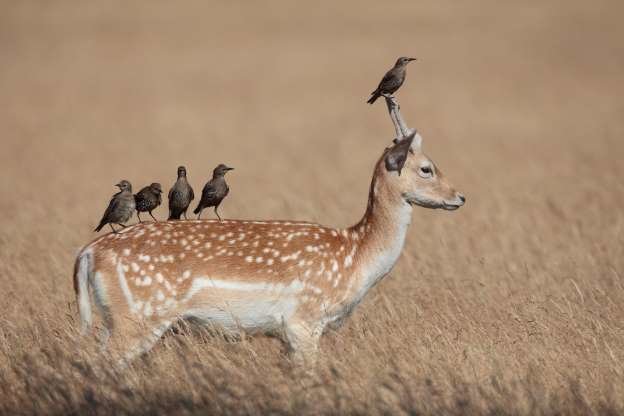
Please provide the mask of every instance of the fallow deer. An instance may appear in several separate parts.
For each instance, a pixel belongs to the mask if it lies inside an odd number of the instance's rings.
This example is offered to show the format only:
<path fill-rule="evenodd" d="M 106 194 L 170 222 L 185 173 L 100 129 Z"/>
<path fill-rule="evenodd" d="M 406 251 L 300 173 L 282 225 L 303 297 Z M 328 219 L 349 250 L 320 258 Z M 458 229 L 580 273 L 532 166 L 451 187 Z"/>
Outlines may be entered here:
<path fill-rule="evenodd" d="M 81 250 L 75 263 L 74 284 L 83 331 L 90 327 L 92 320 L 90 292 L 111 338 L 124 348 L 122 362 L 126 363 L 149 349 L 178 320 L 192 319 L 222 327 L 225 331 L 280 334 L 293 353 L 295 362 L 314 362 L 318 353 L 319 339 L 326 328 L 339 322 L 350 313 L 372 287 L 391 271 L 402 250 L 414 205 L 430 208 L 458 209 L 466 199 L 452 187 L 432 161 L 421 151 L 421 135 L 406 127 L 394 97 L 385 97 L 397 136 L 393 145 L 385 149 L 375 166 L 365 214 L 355 225 L 342 229 L 295 221 L 195 220 L 136 224 L 117 234 L 112 233 L 96 239 Z"/>

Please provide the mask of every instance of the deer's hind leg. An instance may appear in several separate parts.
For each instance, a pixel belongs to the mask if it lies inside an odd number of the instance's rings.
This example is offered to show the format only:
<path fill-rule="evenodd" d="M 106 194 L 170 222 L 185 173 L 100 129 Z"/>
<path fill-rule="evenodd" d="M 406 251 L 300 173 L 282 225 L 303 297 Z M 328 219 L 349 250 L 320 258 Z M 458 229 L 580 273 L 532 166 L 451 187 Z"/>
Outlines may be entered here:
<path fill-rule="evenodd" d="M 136 359 L 151 350 L 154 346 L 171 326 L 175 322 L 170 319 L 153 320 L 138 322 L 127 317 L 122 325 L 116 325 L 112 337 L 110 344 L 114 345 L 112 353 L 117 362 L 118 367 L 122 369 L 126 368 Z"/>

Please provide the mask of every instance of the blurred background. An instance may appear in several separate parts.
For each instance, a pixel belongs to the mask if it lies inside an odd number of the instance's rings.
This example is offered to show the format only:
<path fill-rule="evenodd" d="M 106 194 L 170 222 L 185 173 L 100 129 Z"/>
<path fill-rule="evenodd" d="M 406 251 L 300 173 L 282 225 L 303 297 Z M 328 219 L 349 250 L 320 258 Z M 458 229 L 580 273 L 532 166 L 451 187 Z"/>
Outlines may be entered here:
<path fill-rule="evenodd" d="M 333 226 L 351 225 L 363 214 L 374 163 L 395 133 L 382 100 L 369 107 L 364 101 L 399 55 L 416 57 L 397 96 L 408 125 L 421 131 L 425 150 L 456 187 L 467 196 L 467 205 L 454 213 L 416 209 L 404 253 L 392 275 L 371 292 L 346 328 L 325 338 L 323 349 L 349 371 L 360 371 L 356 391 L 367 392 L 391 359 L 403 360 L 402 368 L 434 378 L 450 369 L 468 383 L 479 384 L 500 371 L 511 379 L 534 365 L 546 390 L 555 394 L 568 379 L 577 380 L 592 404 L 608 386 L 621 405 L 623 341 L 624 205 L 624 30 L 621 1 L 498 2 L 482 1 L 308 2 L 267 1 L 251 2 L 121 2 L 4 2 L 0 19 L 0 286 L 9 300 L 1 314 L 4 318 L 2 367 L 7 369 L 16 353 L 51 342 L 45 337 L 28 338 L 35 316 L 55 328 L 71 328 L 75 314 L 71 278 L 74 257 L 80 247 L 97 236 L 93 232 L 120 178 L 130 180 L 136 191 L 153 181 L 161 182 L 166 193 L 175 180 L 177 165 L 185 165 L 197 196 L 218 162 L 237 168 L 227 178 L 232 192 L 219 209 L 226 218 L 307 219 Z M 162 220 L 167 216 L 166 201 L 154 214 Z M 279 349 L 272 346 L 266 356 L 279 356 Z M 380 360 L 372 365 L 367 358 L 374 353 Z"/>

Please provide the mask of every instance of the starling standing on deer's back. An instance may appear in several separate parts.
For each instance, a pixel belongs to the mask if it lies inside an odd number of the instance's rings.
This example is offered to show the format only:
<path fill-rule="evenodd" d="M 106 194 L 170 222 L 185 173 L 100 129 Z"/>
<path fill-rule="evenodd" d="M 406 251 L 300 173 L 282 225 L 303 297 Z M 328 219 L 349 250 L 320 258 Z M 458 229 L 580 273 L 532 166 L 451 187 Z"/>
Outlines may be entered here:
<path fill-rule="evenodd" d="M 386 73 L 376 90 L 371 93 L 371 96 L 366 103 L 373 104 L 380 96 L 391 95 L 401 87 L 406 77 L 406 67 L 408 63 L 416 59 L 417 58 L 400 57 L 396 62 L 393 68 Z"/>
<path fill-rule="evenodd" d="M 105 224 L 109 224 L 114 233 L 118 232 L 114 229 L 113 224 L 117 224 L 123 227 L 125 227 L 124 223 L 130 219 L 135 210 L 135 200 L 132 191 L 132 185 L 126 180 L 121 180 L 116 186 L 120 188 L 120 192 L 114 194 L 98 226 L 94 231 L 99 232 Z"/>
<path fill-rule="evenodd" d="M 178 169 L 178 179 L 170 190 L 168 195 L 169 203 L 169 220 L 179 220 L 183 214 L 186 220 L 187 219 L 186 214 L 188 208 L 191 202 L 194 198 L 194 193 L 192 188 L 189 184 L 186 177 L 187 172 L 185 166 L 180 166 Z"/>
<path fill-rule="evenodd" d="M 137 215 L 139 222 L 142 222 L 140 218 L 140 212 L 148 212 L 151 217 L 156 221 L 158 220 L 153 216 L 152 211 L 160 205 L 162 201 L 162 189 L 160 183 L 152 183 L 152 184 L 141 189 L 138 193 L 134 195 L 136 207 Z"/>
<path fill-rule="evenodd" d="M 214 206 L 214 210 L 220 221 L 221 219 L 217 210 L 220 204 L 230 191 L 224 177 L 226 172 L 234 169 L 220 163 L 214 170 L 212 179 L 204 186 L 201 199 L 197 207 L 193 212 L 198 215 L 198 220 L 201 215 L 201 211 L 205 208 Z"/>

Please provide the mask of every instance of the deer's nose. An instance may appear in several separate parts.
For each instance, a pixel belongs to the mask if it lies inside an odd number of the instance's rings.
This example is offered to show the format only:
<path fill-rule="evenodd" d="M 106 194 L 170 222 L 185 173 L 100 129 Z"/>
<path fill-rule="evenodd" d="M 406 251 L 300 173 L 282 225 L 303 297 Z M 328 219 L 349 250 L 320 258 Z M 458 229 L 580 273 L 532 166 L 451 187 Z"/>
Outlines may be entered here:
<path fill-rule="evenodd" d="M 460 193 L 458 193 L 457 196 L 462 203 L 462 204 L 465 203 L 466 199 L 464 195 Z"/>

